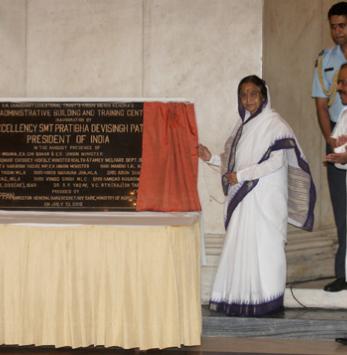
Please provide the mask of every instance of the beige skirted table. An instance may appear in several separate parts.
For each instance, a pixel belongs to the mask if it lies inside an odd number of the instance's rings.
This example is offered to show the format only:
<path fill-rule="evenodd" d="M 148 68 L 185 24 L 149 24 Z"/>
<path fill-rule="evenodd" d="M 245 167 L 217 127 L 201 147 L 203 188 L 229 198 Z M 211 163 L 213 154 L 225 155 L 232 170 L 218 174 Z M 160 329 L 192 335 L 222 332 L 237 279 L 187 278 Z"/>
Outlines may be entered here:
<path fill-rule="evenodd" d="M 201 330 L 200 284 L 199 213 L 118 213 L 114 212 L 86 213 L 70 213 L 10 212 L 0 211 L 0 344 L 70 346 L 74 348 L 78 347 L 97 346 L 147 349 L 199 345 Z"/>

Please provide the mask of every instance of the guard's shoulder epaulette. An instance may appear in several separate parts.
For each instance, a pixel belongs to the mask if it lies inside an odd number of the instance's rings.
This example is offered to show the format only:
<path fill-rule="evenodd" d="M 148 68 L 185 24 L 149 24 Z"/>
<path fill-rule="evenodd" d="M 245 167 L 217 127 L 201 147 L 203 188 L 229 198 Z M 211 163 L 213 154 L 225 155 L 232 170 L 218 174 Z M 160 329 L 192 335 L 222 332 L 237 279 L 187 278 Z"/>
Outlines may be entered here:
<path fill-rule="evenodd" d="M 319 53 L 318 56 L 322 56 L 324 54 L 325 50 L 326 49 L 322 49 Z"/>
<path fill-rule="evenodd" d="M 323 57 L 329 55 L 334 55 L 338 49 L 338 46 L 332 46 L 334 47 L 325 48 L 322 50 L 321 51 L 318 55 L 318 57 L 323 56 Z"/>
<path fill-rule="evenodd" d="M 330 50 L 332 49 L 330 48 L 331 49 L 327 48 L 329 49 L 324 48 L 326 49 L 322 49 L 319 53 L 317 58 L 315 62 L 315 67 L 319 66 L 318 65 L 318 61 L 321 60 L 322 62 L 324 55 L 326 55 L 329 51 Z"/>
<path fill-rule="evenodd" d="M 324 73 L 329 71 L 329 72 L 334 70 L 334 66 L 330 65 L 329 66 L 325 68 L 323 65 L 323 61 L 329 60 L 330 55 L 333 54 L 334 49 L 338 47 L 333 47 L 335 48 L 330 48 L 322 50 L 320 53 L 317 59 L 315 64 L 317 71 L 318 79 L 321 87 L 325 95 L 329 98 L 328 103 L 329 108 L 335 102 L 337 90 L 337 79 L 339 70 L 335 71 L 331 85 L 328 88 L 324 82 L 323 77 Z"/>

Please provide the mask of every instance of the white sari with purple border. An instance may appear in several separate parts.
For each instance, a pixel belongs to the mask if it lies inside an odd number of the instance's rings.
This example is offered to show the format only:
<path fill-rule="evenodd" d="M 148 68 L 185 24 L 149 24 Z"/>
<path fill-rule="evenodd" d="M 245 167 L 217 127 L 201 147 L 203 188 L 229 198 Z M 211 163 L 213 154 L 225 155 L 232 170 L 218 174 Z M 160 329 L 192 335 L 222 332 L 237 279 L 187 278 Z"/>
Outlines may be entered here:
<path fill-rule="evenodd" d="M 315 201 L 315 189 L 307 162 L 292 130 L 286 122 L 267 105 L 256 116 L 244 120 L 232 163 L 229 155 L 224 172 L 236 170 L 239 183 L 233 186 L 224 184 L 224 190 L 227 196 L 225 206 L 225 217 L 226 237 L 210 300 L 210 308 L 230 315 L 241 316 L 259 316 L 280 310 L 283 306 L 283 299 L 286 282 L 286 267 L 285 246 L 288 222 L 303 229 L 312 230 L 313 224 L 313 212 Z M 231 149 L 233 142 L 231 138 L 227 151 Z"/>

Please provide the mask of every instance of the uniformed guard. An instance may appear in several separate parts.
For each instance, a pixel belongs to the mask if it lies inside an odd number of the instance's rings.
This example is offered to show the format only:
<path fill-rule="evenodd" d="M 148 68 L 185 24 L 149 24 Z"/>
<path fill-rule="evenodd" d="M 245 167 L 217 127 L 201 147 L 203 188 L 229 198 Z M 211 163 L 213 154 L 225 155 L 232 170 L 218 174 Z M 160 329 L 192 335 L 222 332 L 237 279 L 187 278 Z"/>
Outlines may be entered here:
<path fill-rule="evenodd" d="M 312 96 L 315 98 L 321 98 L 328 99 L 329 120 L 335 123 L 343 107 L 342 103 L 337 91 L 337 79 L 340 66 L 346 62 L 347 60 L 344 55 L 340 46 L 336 45 L 335 47 L 322 50 L 319 54 L 315 64 L 315 68 L 312 92 Z"/>
<path fill-rule="evenodd" d="M 336 140 L 331 137 L 332 130 L 338 120 L 343 107 L 340 97 L 337 90 L 337 82 L 339 69 L 343 63 L 347 63 L 347 2 L 340 2 L 333 5 L 328 12 L 328 18 L 330 26 L 331 37 L 336 45 L 332 48 L 323 50 L 319 55 L 315 67 L 312 91 L 312 97 L 315 99 L 317 114 L 321 130 L 327 145 L 327 153 L 330 153 L 336 146 Z M 330 193 L 338 236 L 338 248 L 335 259 L 335 273 L 336 279 L 324 287 L 325 291 L 333 292 L 340 291 L 347 288 L 345 267 L 346 247 L 346 171 L 338 169 L 331 163 L 327 163 L 327 173 Z"/>

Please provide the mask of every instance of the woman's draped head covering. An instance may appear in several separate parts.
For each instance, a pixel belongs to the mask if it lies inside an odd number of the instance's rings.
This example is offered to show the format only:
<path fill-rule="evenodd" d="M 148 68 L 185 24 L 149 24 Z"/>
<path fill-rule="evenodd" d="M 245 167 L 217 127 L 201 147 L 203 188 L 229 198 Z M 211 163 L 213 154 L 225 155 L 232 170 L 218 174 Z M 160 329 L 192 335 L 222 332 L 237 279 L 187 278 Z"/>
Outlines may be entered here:
<path fill-rule="evenodd" d="M 235 157 L 237 145 L 241 136 L 243 127 L 246 124 L 251 120 L 257 116 L 265 109 L 271 109 L 269 99 L 269 95 L 267 86 L 264 80 L 255 75 L 250 75 L 245 77 L 239 82 L 237 90 L 238 102 L 238 111 L 241 119 L 235 129 L 233 133 L 226 142 L 225 147 L 224 153 L 221 154 L 222 166 L 222 180 L 223 190 L 225 194 L 227 194 L 229 182 L 225 174 L 229 172 L 232 172 L 235 164 Z M 242 85 L 248 83 L 252 83 L 259 88 L 262 98 L 262 103 L 253 114 L 247 111 L 242 104 L 241 99 L 241 93 Z"/>
<path fill-rule="evenodd" d="M 239 82 L 239 83 L 237 91 L 238 99 L 238 111 L 241 119 L 244 123 L 246 117 L 247 117 L 247 121 L 252 118 L 258 115 L 267 106 L 268 102 L 268 89 L 265 81 L 257 76 L 255 75 L 250 75 L 245 77 Z M 247 83 L 251 83 L 258 87 L 260 91 L 262 98 L 262 103 L 258 108 L 253 114 L 248 113 L 246 110 L 243 106 L 241 100 L 241 91 L 242 85 Z M 248 115 L 249 117 L 246 116 Z"/>

